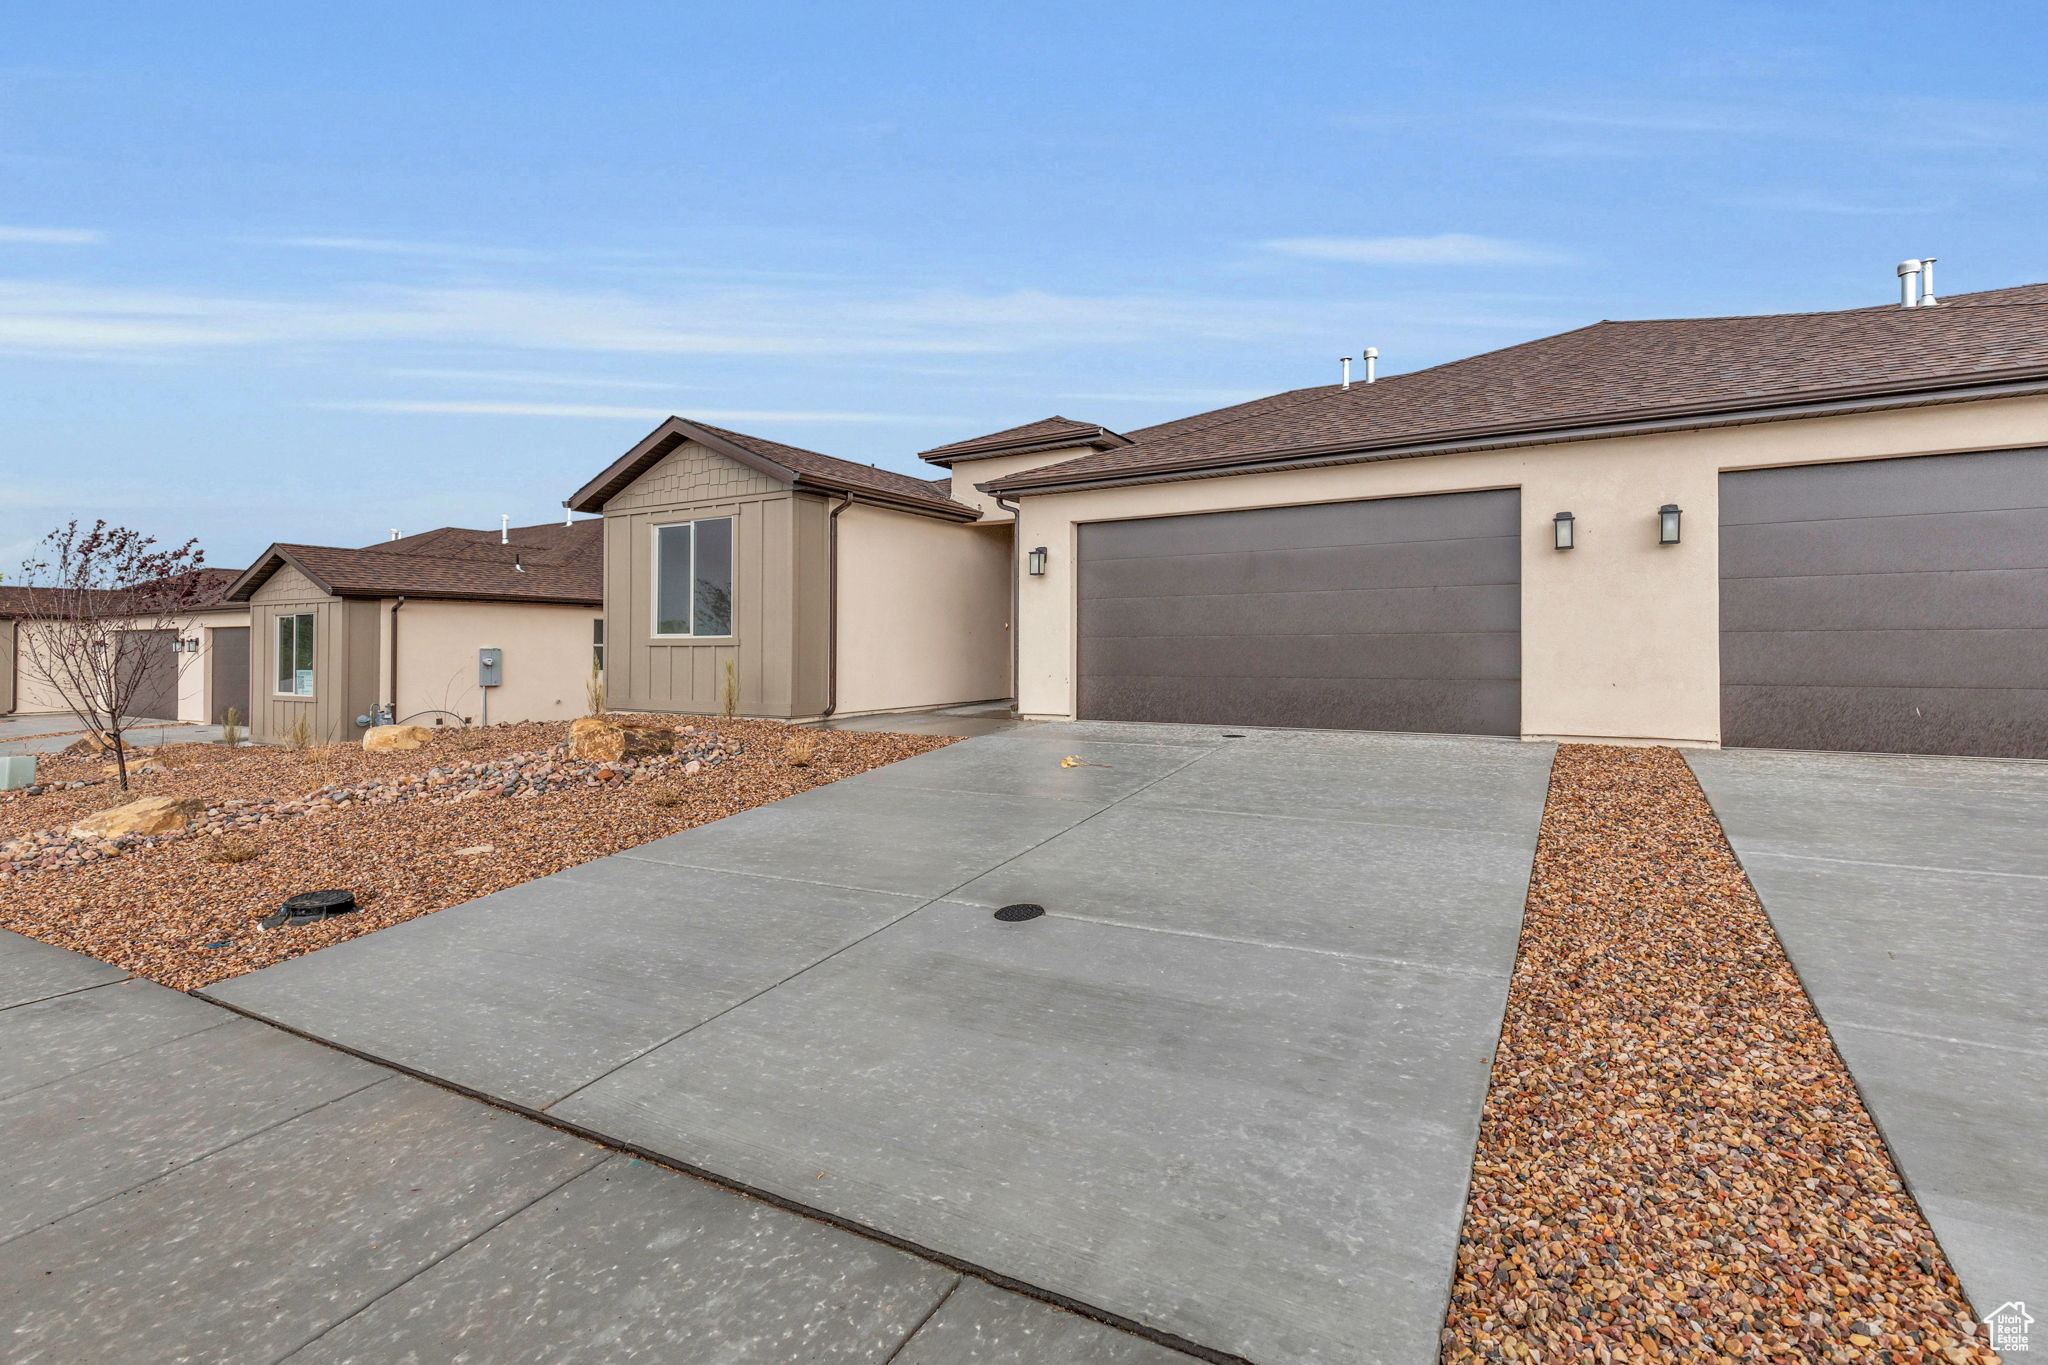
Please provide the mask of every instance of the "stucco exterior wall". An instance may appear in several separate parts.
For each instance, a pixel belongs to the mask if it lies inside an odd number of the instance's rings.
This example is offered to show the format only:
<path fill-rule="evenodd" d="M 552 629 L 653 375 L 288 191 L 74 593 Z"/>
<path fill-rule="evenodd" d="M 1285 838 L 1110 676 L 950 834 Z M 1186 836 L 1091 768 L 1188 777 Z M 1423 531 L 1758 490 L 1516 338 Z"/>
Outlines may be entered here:
<path fill-rule="evenodd" d="M 1010 527 L 963 525 L 856 504 L 839 517 L 838 715 L 1000 699 L 1009 695 L 1009 603 Z"/>
<path fill-rule="evenodd" d="M 425 600 L 413 599 L 397 610 L 397 718 L 422 725 L 483 723 L 486 691 L 478 684 L 480 649 L 502 649 L 502 684 L 488 690 L 488 718 L 491 722 L 571 719 L 587 713 L 586 686 L 592 663 L 592 623 L 603 614 L 594 606 Z M 377 603 L 379 624 L 377 696 L 389 696 L 393 599 Z M 454 715 L 417 714 L 443 710 Z"/>
<path fill-rule="evenodd" d="M 1022 543 L 1052 550 L 1045 576 L 1020 580 L 1018 710 L 1029 716 L 1071 718 L 1075 705 L 1075 610 L 1077 525 L 1123 518 L 1493 488 L 1520 488 L 1522 495 L 1522 722 L 1525 735 L 1716 745 L 1720 739 L 1718 477 L 1722 471 L 2036 445 L 2048 442 L 2048 399 L 2024 398 L 1528 447 L 1517 450 L 1414 458 L 1312 470 L 1251 474 L 1031 497 L 1023 500 Z M 1667 502 L 1683 508 L 1683 539 L 1677 546 L 1656 545 L 1655 510 Z M 1552 548 L 1551 519 L 1560 510 L 1576 515 L 1577 548 L 1563 553 Z"/>
<path fill-rule="evenodd" d="M 1093 453 L 1090 447 L 1075 447 L 1064 449 L 960 461 L 951 466 L 952 486 L 951 495 L 954 500 L 981 510 L 983 521 L 1012 521 L 1012 514 L 977 489 L 974 485 L 1019 472 L 1059 463 Z"/>

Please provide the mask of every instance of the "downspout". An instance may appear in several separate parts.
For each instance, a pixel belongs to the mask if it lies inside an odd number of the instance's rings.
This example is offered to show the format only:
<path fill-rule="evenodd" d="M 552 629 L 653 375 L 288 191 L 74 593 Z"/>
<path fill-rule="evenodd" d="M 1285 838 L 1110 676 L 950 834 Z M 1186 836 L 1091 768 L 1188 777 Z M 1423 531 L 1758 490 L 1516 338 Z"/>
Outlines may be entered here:
<path fill-rule="evenodd" d="M 397 707 L 398 685 L 398 645 L 399 641 L 398 614 L 407 601 L 406 597 L 401 595 L 394 602 L 389 615 L 388 631 L 390 707 L 391 723 L 396 723 L 398 716 Z"/>
<path fill-rule="evenodd" d="M 1011 683 L 1013 714 L 1021 715 L 1019 695 L 1020 635 L 1019 622 L 1021 550 L 1021 509 L 1019 504 L 1000 495 L 989 494 L 995 503 L 1012 514 L 1012 570 L 1010 588 Z"/>
<path fill-rule="evenodd" d="M 830 718 L 837 709 L 837 653 L 839 606 L 839 543 L 837 519 L 853 502 L 851 494 L 844 494 L 840 503 L 830 511 L 828 518 L 828 586 L 827 693 L 825 705 L 819 717 L 820 723 Z"/>

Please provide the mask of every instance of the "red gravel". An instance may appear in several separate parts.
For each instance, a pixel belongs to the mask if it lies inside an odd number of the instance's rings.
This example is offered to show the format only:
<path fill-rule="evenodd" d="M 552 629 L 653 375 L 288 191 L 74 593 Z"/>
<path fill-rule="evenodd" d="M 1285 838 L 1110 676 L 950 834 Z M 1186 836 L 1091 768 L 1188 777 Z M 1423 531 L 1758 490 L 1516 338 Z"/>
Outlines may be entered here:
<path fill-rule="evenodd" d="M 1494 1064 L 1444 1337 L 1443 1361 L 1776 1361 L 1995 1362 L 1929 1229 L 1908 1193 L 1691 772 L 1674 749 L 1564 745 L 1556 757 L 1500 1048 Z"/>
<path fill-rule="evenodd" d="M 646 715 L 619 719 L 667 726 L 698 725 L 733 752 L 698 774 L 497 799 L 333 809 L 237 835 L 171 840 L 92 864 L 0 881 L 0 926 L 89 955 L 182 990 L 208 984 L 953 742 L 948 738 L 853 731 L 816 731 L 816 754 L 809 766 L 792 766 L 782 752 L 789 728 L 775 722 Z M 216 801 L 231 797 L 297 797 L 332 783 L 398 779 L 443 764 L 534 751 L 563 740 L 565 722 L 448 732 L 417 751 L 370 755 L 351 745 L 296 753 L 277 747 L 168 746 L 161 752 L 174 771 L 135 783 L 139 791 Z M 111 783 L 0 802 L 0 839 L 65 824 L 118 800 Z M 254 922 L 295 892 L 331 887 L 355 888 L 363 910 L 321 923 L 267 933 Z M 100 776 L 100 759 L 44 764 L 48 780 Z M 218 862 L 209 857 L 237 843 L 260 850 L 250 862 Z"/>

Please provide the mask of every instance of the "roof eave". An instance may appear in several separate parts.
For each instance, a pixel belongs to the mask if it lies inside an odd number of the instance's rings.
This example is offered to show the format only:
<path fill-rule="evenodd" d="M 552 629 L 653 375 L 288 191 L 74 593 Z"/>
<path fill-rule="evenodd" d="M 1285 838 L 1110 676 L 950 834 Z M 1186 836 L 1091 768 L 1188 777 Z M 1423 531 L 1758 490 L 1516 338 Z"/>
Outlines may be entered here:
<path fill-rule="evenodd" d="M 246 602 L 280 568 L 288 565 L 304 575 L 323 590 L 333 596 L 334 588 L 304 563 L 291 554 L 283 544 L 273 543 L 245 570 L 228 587 L 220 599 L 223 604 L 231 602 Z"/>
<path fill-rule="evenodd" d="M 563 503 L 571 511 L 602 514 L 605 503 L 685 440 L 693 440 L 726 457 L 790 484 L 796 480 L 793 470 L 757 454 L 680 417 L 670 417 Z"/>
<path fill-rule="evenodd" d="M 949 468 L 957 462 L 1071 448 L 1109 449 L 1136 444 L 1129 438 L 1103 427 L 1092 433 L 1071 433 L 1058 437 L 984 446 L 968 445 L 961 448 L 940 447 L 931 452 L 919 452 L 919 458 L 935 465 Z"/>
<path fill-rule="evenodd" d="M 1606 420 L 1535 426 L 1501 424 L 1450 431 L 1425 440 L 1368 444 L 1337 442 L 1281 448 L 1144 468 L 1105 470 L 1094 476 L 1045 478 L 1046 470 L 1026 470 L 976 486 L 991 496 L 1026 496 L 1237 474 L 1595 439 L 1607 437 L 1922 406 L 2048 393 L 2048 370 L 2034 369 L 1997 376 L 1973 376 L 1953 383 L 1890 391 L 1864 386 L 1832 396 L 1810 393 L 1775 402 L 1644 410 Z"/>

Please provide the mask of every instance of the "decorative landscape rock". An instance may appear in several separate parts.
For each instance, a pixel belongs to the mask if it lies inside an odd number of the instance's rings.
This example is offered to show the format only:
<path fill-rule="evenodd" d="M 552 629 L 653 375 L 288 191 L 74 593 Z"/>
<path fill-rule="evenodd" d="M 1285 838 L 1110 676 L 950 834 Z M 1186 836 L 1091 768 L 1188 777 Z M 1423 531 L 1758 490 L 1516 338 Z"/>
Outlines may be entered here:
<path fill-rule="evenodd" d="M 633 725 L 610 721 L 600 717 L 585 717 L 572 722 L 570 733 L 569 749 L 572 756 L 579 759 L 603 762 L 616 762 L 673 753 L 676 741 L 676 732 L 665 728 Z"/>
<path fill-rule="evenodd" d="M 103 734 L 87 733 L 63 748 L 59 754 L 69 757 L 94 756 L 111 750 L 111 741 Z"/>
<path fill-rule="evenodd" d="M 362 748 L 369 752 L 387 752 L 412 750 L 420 748 L 433 738 L 434 732 L 426 727 L 414 725 L 386 725 L 372 727 L 363 735 Z"/>
<path fill-rule="evenodd" d="M 73 840 L 105 840 L 128 836 L 155 836 L 182 830 L 189 826 L 193 816 L 200 808 L 198 802 L 167 796 L 143 796 L 88 816 L 71 826 L 69 833 Z"/>

